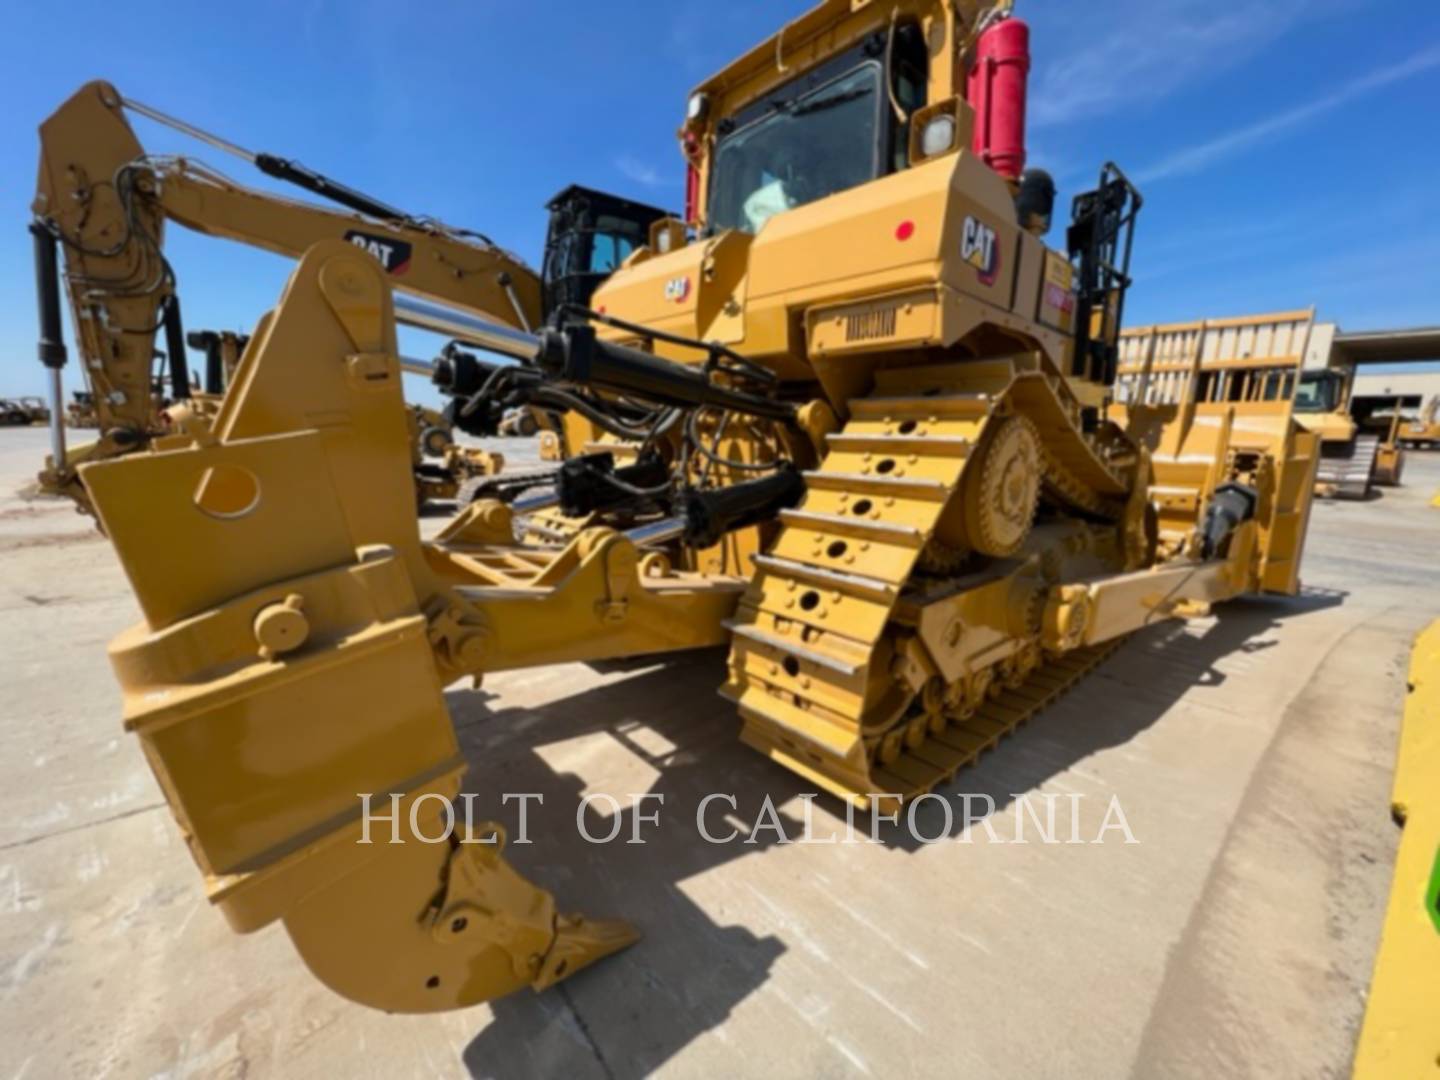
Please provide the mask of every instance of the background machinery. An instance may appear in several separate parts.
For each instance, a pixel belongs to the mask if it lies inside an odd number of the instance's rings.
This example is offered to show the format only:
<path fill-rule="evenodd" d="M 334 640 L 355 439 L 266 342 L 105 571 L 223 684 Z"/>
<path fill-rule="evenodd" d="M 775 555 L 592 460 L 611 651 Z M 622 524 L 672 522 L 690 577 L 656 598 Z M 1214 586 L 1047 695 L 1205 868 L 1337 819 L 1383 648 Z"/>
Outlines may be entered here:
<path fill-rule="evenodd" d="M 416 483 L 417 505 L 422 508 L 431 502 L 446 502 L 460 500 L 463 494 L 485 478 L 498 476 L 504 468 L 504 456 L 498 452 L 460 444 L 455 441 L 450 420 L 441 412 L 418 405 L 411 405 L 409 411 L 413 471 Z"/>
<path fill-rule="evenodd" d="M 588 301 L 562 296 L 545 319 L 498 319 L 503 302 L 440 306 L 399 296 L 383 262 L 333 233 L 309 237 L 277 306 L 260 321 L 214 417 L 196 414 L 140 451 L 80 465 L 80 476 L 135 591 L 144 619 L 110 646 L 129 730 L 138 735 L 216 902 L 239 931 L 281 920 L 314 974 L 349 998 L 395 1012 L 447 1009 L 554 982 L 636 939 L 628 924 L 558 915 L 553 898 L 510 868 L 495 824 L 432 843 L 466 770 L 441 691 L 456 680 L 502 669 L 724 645 L 730 652 L 715 681 L 737 707 L 746 744 L 854 807 L 890 810 L 946 781 L 1089 672 L 1130 631 L 1246 593 L 1296 592 L 1318 441 L 1291 421 L 1288 395 L 1244 399 L 1111 402 L 1138 193 L 1113 165 L 1074 203 L 1063 252 L 1045 246 L 1055 186 L 1024 166 L 1025 24 L 972 0 L 825 1 L 700 85 L 689 101 L 680 141 L 689 167 L 685 219 L 660 218 Z M 556 470 L 487 492 L 427 542 L 416 527 L 396 325 L 402 318 L 454 337 L 434 368 L 459 426 L 485 431 L 514 407 L 564 414 L 569 454 Z M 404 843 L 363 844 L 361 792 L 390 793 Z M 70 198 L 41 198 L 40 247 L 87 227 Z M 90 87 L 89 123 L 115 136 L 113 90 Z M 73 183 L 57 140 L 49 140 L 45 184 Z M 495 292 L 493 258 L 473 286 Z M 41 356 L 54 360 L 59 342 L 46 330 Z M 70 154 L 89 153 L 78 122 Z"/>
<path fill-rule="evenodd" d="M 55 424 L 51 458 L 40 478 L 42 490 L 69 495 L 86 505 L 77 466 L 145 448 L 182 427 L 190 413 L 211 409 L 230 385 L 250 335 L 205 331 L 187 336 L 183 328 L 178 283 L 162 247 L 165 223 L 170 220 L 200 232 L 297 258 L 321 238 L 341 238 L 371 255 L 399 290 L 521 328 L 537 326 L 554 299 L 587 299 L 599 279 L 639 242 L 661 210 L 572 186 L 551 201 L 544 278 L 480 234 L 412 215 L 284 158 L 243 148 L 120 95 L 112 85 L 95 81 L 81 88 L 40 126 L 41 158 L 32 229 L 41 288 L 43 359 L 52 372 L 52 399 L 59 414 L 59 372 L 66 359 L 60 336 L 60 292 L 55 283 L 58 252 L 63 254 L 63 275 L 87 386 L 86 415 L 102 433 L 97 442 L 66 452 L 62 428 Z M 338 205 L 334 209 L 291 200 L 240 185 L 192 159 L 146 155 L 126 118 L 126 110 L 153 119 Z M 448 479 L 435 474 L 447 464 L 428 464 L 415 476 L 421 499 L 443 487 L 457 488 L 487 466 L 484 457 L 456 452 Z M 204 382 L 197 390 L 186 361 L 186 344 L 205 353 Z"/>
<path fill-rule="evenodd" d="M 1401 483 L 1405 454 L 1401 435 L 1404 421 L 1403 398 L 1386 395 L 1364 395 L 1352 392 L 1349 402 L 1349 412 L 1357 427 L 1357 437 L 1373 437 L 1378 440 L 1372 482 L 1381 486 L 1397 486 Z"/>
<path fill-rule="evenodd" d="M 1304 432 L 1291 414 L 1302 362 L 1312 330 L 1313 309 L 1133 328 L 1121 332 L 1118 374 L 1107 416 L 1136 435 L 1152 430 L 1155 411 L 1164 418 L 1158 433 L 1148 436 L 1157 449 L 1152 462 L 1155 477 L 1148 494 L 1156 512 L 1161 549 L 1182 545 L 1201 492 L 1214 490 L 1219 479 L 1213 461 L 1186 452 L 1192 428 L 1218 428 L 1217 439 L 1231 446 L 1230 453 L 1252 452 L 1272 459 L 1280 480 L 1269 516 L 1273 560 L 1290 551 L 1298 559 L 1308 525 L 1314 474 L 1318 467 L 1319 439 Z M 1286 591 L 1282 583 L 1298 573 L 1298 564 L 1275 563 L 1275 591 Z"/>
<path fill-rule="evenodd" d="M 1417 395 L 1411 408 L 1417 410 L 1412 414 L 1403 415 L 1397 434 L 1400 445 L 1416 449 L 1433 449 L 1440 444 L 1440 395 L 1433 395 L 1421 406 Z"/>
<path fill-rule="evenodd" d="M 1403 457 L 1390 416 L 1374 416 L 1378 409 L 1394 404 L 1390 399 L 1352 399 L 1353 372 L 1332 368 L 1303 372 L 1294 408 L 1301 423 L 1322 438 L 1321 464 L 1317 476 L 1317 493 L 1347 498 L 1365 498 L 1372 484 L 1397 485 L 1403 468 Z"/>
<path fill-rule="evenodd" d="M 51 414 L 50 409 L 43 398 L 36 396 L 24 396 L 17 399 L 19 405 L 28 412 L 31 424 L 45 424 L 49 422 Z"/>
<path fill-rule="evenodd" d="M 504 456 L 495 452 L 457 444 L 453 437 L 453 425 L 441 412 L 419 405 L 411 405 L 409 410 L 412 441 L 412 461 L 418 506 L 422 508 L 431 502 L 454 501 L 466 486 L 481 478 L 498 474 L 504 466 Z M 210 415 L 217 408 L 225 389 L 233 380 L 249 336 L 226 331 L 203 330 L 186 333 L 187 344 L 204 355 L 204 379 L 201 385 L 191 372 L 191 399 Z M 412 365 L 406 370 L 429 377 L 429 367 Z"/>
<path fill-rule="evenodd" d="M 28 426 L 34 423 L 35 419 L 30 409 L 22 399 L 0 399 L 0 425 L 9 426 Z"/>
<path fill-rule="evenodd" d="M 1397 485 L 1403 468 L 1397 398 L 1389 395 L 1354 395 L 1354 367 L 1336 360 L 1336 328 L 1331 324 L 1315 324 L 1313 309 L 1144 327 L 1128 328 L 1122 332 L 1121 380 L 1116 389 L 1116 401 L 1178 401 L 1192 389 L 1198 404 L 1223 407 L 1228 403 L 1273 403 L 1293 401 L 1294 420 L 1320 438 L 1321 451 L 1315 493 L 1327 497 L 1366 498 L 1372 484 Z M 1323 367 L 1306 367 L 1306 358 L 1314 354 L 1326 361 Z"/>
<path fill-rule="evenodd" d="M 71 428 L 82 429 L 92 429 L 98 427 L 98 419 L 95 408 L 93 394 L 88 391 L 73 391 L 72 400 L 66 407 L 66 425 Z"/>

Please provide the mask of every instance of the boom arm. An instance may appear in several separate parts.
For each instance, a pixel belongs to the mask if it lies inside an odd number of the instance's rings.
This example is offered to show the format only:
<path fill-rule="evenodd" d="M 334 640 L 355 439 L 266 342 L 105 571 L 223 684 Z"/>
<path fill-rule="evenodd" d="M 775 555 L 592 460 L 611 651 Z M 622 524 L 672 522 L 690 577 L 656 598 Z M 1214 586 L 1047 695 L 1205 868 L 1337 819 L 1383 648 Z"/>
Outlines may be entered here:
<path fill-rule="evenodd" d="M 424 230 L 333 211 L 249 189 L 184 159 L 176 159 L 157 175 L 162 185 L 159 201 L 166 216 L 195 231 L 252 245 L 296 259 L 321 239 L 343 238 L 367 250 L 382 263 L 399 291 L 446 302 L 522 329 L 536 325 L 540 318 L 540 278 L 516 258 L 493 246 L 480 246 L 435 229 Z"/>
<path fill-rule="evenodd" d="M 433 221 L 404 217 L 378 218 L 320 207 L 247 188 L 185 158 L 148 158 L 124 115 L 125 101 L 109 83 L 89 82 L 41 125 L 41 159 L 34 210 L 43 228 L 61 240 L 64 272 L 81 359 L 93 391 L 103 439 L 93 455 L 104 458 L 142 444 L 162 429 L 151 389 L 156 332 L 164 327 L 172 354 L 181 340 L 175 277 L 163 254 L 163 229 L 167 218 L 203 234 L 234 240 L 297 259 L 320 239 L 344 239 L 366 250 L 381 263 L 396 288 L 526 330 L 540 322 L 540 278 L 517 258 L 482 239 L 463 236 Z M 183 358 L 169 357 L 174 382 L 182 379 Z M 174 386 L 176 397 L 189 392 L 182 384 Z"/>

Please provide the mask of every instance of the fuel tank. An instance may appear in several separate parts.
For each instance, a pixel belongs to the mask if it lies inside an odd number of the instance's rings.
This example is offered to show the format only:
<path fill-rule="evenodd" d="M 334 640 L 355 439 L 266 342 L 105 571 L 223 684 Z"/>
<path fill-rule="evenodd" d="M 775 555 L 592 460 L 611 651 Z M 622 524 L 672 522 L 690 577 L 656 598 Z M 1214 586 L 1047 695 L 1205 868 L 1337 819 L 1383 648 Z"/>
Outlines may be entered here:
<path fill-rule="evenodd" d="M 975 57 L 967 76 L 967 99 L 976 113 L 971 146 L 973 151 L 1000 175 L 1018 181 L 1026 161 L 1025 126 L 1029 64 L 1029 28 L 1022 19 L 1008 18 L 992 25 L 981 34 L 975 43 Z"/>

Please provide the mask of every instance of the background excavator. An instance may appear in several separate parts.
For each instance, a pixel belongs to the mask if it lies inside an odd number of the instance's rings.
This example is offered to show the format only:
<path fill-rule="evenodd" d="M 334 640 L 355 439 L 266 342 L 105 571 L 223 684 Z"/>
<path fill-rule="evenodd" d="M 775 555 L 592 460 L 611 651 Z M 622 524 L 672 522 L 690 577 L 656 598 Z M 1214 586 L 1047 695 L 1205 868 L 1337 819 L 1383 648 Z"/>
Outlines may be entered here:
<path fill-rule="evenodd" d="M 110 140 L 107 162 L 129 161 L 114 91 L 98 83 L 72 101 L 64 140 L 47 124 L 38 235 L 43 360 L 63 358 L 53 243 L 64 238 L 72 299 L 105 313 L 80 323 L 85 355 L 110 355 L 106 432 L 135 431 L 133 452 L 90 459 L 78 474 L 135 591 L 144 619 L 110 645 L 129 730 L 138 736 L 215 901 L 241 932 L 281 920 L 311 971 L 345 997 L 391 1011 L 444 1010 L 555 982 L 637 939 L 629 924 L 559 915 L 553 898 L 509 867 L 499 825 L 446 833 L 465 769 L 442 693 L 454 681 L 504 669 L 726 646 L 715 683 L 739 710 L 741 738 L 767 758 L 855 808 L 889 811 L 944 783 L 1091 671 L 1129 632 L 1245 594 L 1297 592 L 1318 442 L 1292 420 L 1290 398 L 1113 402 L 1138 193 L 1113 164 L 1073 203 L 1062 250 L 1047 248 L 1055 185 L 1023 164 L 1028 28 L 1007 9 L 968 0 L 824 1 L 696 88 L 679 132 L 688 170 L 685 217 L 660 219 L 591 297 L 558 296 L 542 325 L 532 279 L 512 278 L 518 306 L 498 284 L 499 255 L 408 219 L 388 221 L 384 236 L 416 239 L 407 281 L 310 210 L 295 211 L 284 244 L 300 260 L 275 308 L 260 320 L 214 416 L 194 413 L 160 439 L 128 390 L 146 387 L 151 353 L 114 328 L 168 325 L 170 291 L 154 236 L 187 196 L 228 205 L 242 196 L 189 170 L 147 192 L 145 169 L 106 176 L 82 165 Z M 557 469 L 471 502 L 431 541 L 418 534 L 396 327 L 402 318 L 454 337 L 433 370 L 460 426 L 485 433 L 517 406 L 565 415 L 568 455 Z M 367 843 L 360 793 L 377 793 L 402 843 Z"/>
<path fill-rule="evenodd" d="M 287 159 L 241 147 L 120 95 L 108 83 L 94 82 L 81 88 L 42 124 L 39 178 L 34 206 L 37 273 L 49 275 L 60 251 L 89 407 L 101 435 L 97 442 L 66 452 L 61 424 L 52 425 L 52 454 L 40 478 L 42 491 L 66 494 L 87 505 L 77 466 L 141 449 L 170 434 L 190 411 L 212 411 L 234 376 L 249 335 L 183 330 L 178 282 L 163 249 L 165 222 L 297 258 L 321 238 L 340 238 L 373 256 L 399 290 L 524 329 L 535 327 L 554 304 L 587 300 L 600 279 L 647 236 L 648 226 L 665 211 L 573 185 L 552 199 L 543 273 L 539 274 L 480 234 L 412 215 Z M 146 155 L 125 116 L 128 109 L 248 162 L 265 174 L 328 199 L 343 209 L 331 209 L 248 188 L 189 158 Z M 453 428 L 453 419 L 430 416 L 412 425 L 418 499 L 454 497 L 468 480 L 494 474 L 500 458 L 437 438 Z M 64 352 L 52 349 L 45 360 L 52 373 L 52 413 L 62 415 L 59 374 Z M 204 382 L 193 379 L 186 360 L 186 344 L 204 353 Z M 409 371 L 429 376 L 429 364 L 411 361 Z"/>
<path fill-rule="evenodd" d="M 1421 408 L 1417 399 L 1411 407 L 1416 412 L 1404 416 L 1398 432 L 1398 438 L 1402 445 L 1423 450 L 1433 449 L 1440 444 L 1440 395 L 1432 395 Z"/>

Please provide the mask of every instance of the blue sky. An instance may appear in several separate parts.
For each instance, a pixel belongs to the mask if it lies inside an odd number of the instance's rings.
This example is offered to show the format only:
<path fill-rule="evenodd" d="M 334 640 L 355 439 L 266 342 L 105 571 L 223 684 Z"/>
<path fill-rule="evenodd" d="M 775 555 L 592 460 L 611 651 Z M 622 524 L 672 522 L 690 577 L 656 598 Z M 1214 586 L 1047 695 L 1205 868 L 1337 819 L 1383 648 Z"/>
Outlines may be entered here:
<path fill-rule="evenodd" d="M 536 264 L 543 236 L 545 199 L 572 180 L 678 208 L 683 174 L 673 138 L 689 88 L 808 5 L 800 0 L 629 0 L 622 4 L 437 0 L 424 4 L 321 0 L 220 5 L 73 0 L 62 8 L 27 0 L 9 5 L 0 51 L 4 106 L 0 111 L 0 238 L 0 396 L 40 392 L 28 223 L 40 120 L 83 82 L 101 76 L 131 96 L 247 146 L 298 159 L 396 205 L 482 231 Z M 1440 323 L 1440 5 L 1430 0 L 1256 0 L 1228 6 L 1208 0 L 1017 0 L 1033 31 L 1031 160 L 1056 174 L 1064 208 L 1111 157 L 1139 181 L 1147 201 L 1138 226 L 1130 323 L 1308 306 L 1349 329 Z M 288 260 L 171 228 L 166 245 L 181 282 L 187 326 L 246 329 L 276 298 L 290 268 Z M 137 118 L 139 138 L 151 152 L 186 152 L 255 187 L 275 186 L 244 164 Z M 409 353 L 427 351 L 418 335 L 402 343 Z M 81 376 L 73 363 L 65 371 L 71 389 Z M 1064 245 L 1058 222 L 1049 242 Z"/>

